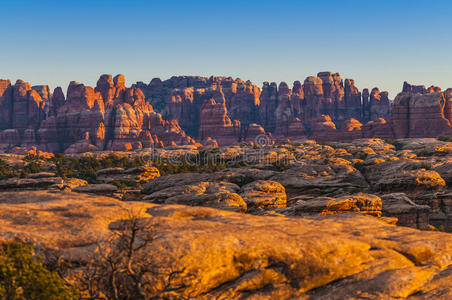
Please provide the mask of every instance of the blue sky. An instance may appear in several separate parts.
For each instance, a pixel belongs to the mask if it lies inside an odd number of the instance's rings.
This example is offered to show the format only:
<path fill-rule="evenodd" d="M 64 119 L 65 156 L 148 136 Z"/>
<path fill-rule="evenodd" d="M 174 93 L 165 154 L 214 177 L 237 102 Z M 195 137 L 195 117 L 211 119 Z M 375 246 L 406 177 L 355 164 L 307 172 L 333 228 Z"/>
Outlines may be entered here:
<path fill-rule="evenodd" d="M 154 76 L 165 79 L 175 75 L 224 75 L 251 80 L 260 86 L 263 81 L 285 81 L 289 83 L 326 70 L 341 73 L 343 78 L 353 78 L 360 89 L 377 87 L 389 91 L 391 99 L 400 91 L 404 80 L 428 85 L 435 84 L 443 88 L 452 87 L 452 19 L 450 15 L 452 1 L 444 0 L 340 1 L 266 0 L 230 1 L 94 1 L 2 1 L 0 23 L 2 30 L 0 41 L 0 78 L 23 79 L 34 84 L 50 84 L 52 88 L 59 85 L 65 88 L 72 79 L 94 86 L 99 74 L 126 74 L 127 85 L 137 81 L 149 82 Z"/>

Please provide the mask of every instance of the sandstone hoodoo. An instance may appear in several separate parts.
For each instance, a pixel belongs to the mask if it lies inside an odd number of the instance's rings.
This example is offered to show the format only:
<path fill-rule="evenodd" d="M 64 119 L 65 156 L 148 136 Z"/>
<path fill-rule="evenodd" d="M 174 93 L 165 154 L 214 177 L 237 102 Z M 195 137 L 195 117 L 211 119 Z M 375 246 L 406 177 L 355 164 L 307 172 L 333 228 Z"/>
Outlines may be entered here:
<path fill-rule="evenodd" d="M 154 79 L 148 84 L 138 82 L 129 88 L 125 86 L 125 75 L 101 75 L 94 88 L 74 81 L 70 83 L 66 95 L 58 86 L 52 93 L 48 85 L 33 86 L 19 79 L 13 86 L 9 80 L 0 80 L 0 149 L 4 152 L 22 152 L 34 147 L 44 151 L 74 153 L 109 150 L 126 151 L 137 149 L 178 145 L 228 145 L 253 142 L 258 136 L 265 135 L 271 140 L 278 142 L 312 139 L 323 141 L 349 141 L 362 138 L 383 138 L 387 139 L 448 136 L 452 136 L 452 90 L 442 91 L 436 87 L 413 86 L 405 82 L 402 91 L 392 103 L 387 93 L 377 88 L 359 90 L 352 79 L 343 80 L 338 73 L 321 72 L 314 76 L 307 77 L 303 84 L 296 80 L 291 88 L 285 81 L 279 84 L 264 82 L 262 89 L 248 81 L 226 77 L 175 76 L 167 80 Z"/>
<path fill-rule="evenodd" d="M 60 88 L 55 89 L 53 94 L 48 93 L 48 88 L 40 87 L 31 88 L 30 84 L 19 80 L 13 87 L 8 81 L 2 81 L 0 93 L 0 97 L 4 115 L 0 121 L 2 130 L 0 145 L 4 151 L 13 151 L 18 148 L 28 148 L 33 145 L 44 151 L 75 153 L 90 151 L 115 150 L 128 150 L 159 146 L 170 145 L 174 143 L 182 145 L 195 143 L 193 139 L 185 134 L 176 120 L 164 120 L 160 114 L 154 111 L 152 105 L 145 101 L 144 93 L 136 87 L 126 88 L 123 75 L 119 75 L 114 78 L 110 75 L 102 75 L 94 88 L 72 81 L 68 87 L 66 99 Z M 45 102 L 37 91 L 45 97 Z"/>

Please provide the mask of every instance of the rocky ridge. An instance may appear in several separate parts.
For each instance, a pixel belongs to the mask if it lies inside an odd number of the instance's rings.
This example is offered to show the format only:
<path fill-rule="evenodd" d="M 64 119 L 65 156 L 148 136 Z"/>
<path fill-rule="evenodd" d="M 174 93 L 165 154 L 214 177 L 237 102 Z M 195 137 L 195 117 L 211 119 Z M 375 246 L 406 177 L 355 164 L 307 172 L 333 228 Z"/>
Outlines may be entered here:
<path fill-rule="evenodd" d="M 320 141 L 349 141 L 362 138 L 381 138 L 390 139 L 451 136 L 452 106 L 450 89 L 443 92 L 437 87 L 414 86 L 405 82 L 402 91 L 393 102 L 389 100 L 388 93 L 375 88 L 360 91 L 351 79 L 343 80 L 338 73 L 321 72 L 308 78 L 302 83 L 296 80 L 291 88 L 284 81 L 279 84 L 264 82 L 261 89 L 249 81 L 227 77 L 216 77 L 176 76 L 164 81 L 155 78 L 148 84 L 140 82 L 126 88 L 124 75 L 102 75 L 94 88 L 75 82 L 71 82 L 65 95 L 59 86 L 52 93 L 48 86 L 33 86 L 19 79 L 14 85 L 8 80 L 0 80 L 0 148 L 3 152 L 24 153 L 35 147 L 40 151 L 75 153 L 110 150 L 120 151 L 179 145 L 187 145 L 212 147 L 244 143 L 274 142 L 279 143 L 310 138 Z"/>

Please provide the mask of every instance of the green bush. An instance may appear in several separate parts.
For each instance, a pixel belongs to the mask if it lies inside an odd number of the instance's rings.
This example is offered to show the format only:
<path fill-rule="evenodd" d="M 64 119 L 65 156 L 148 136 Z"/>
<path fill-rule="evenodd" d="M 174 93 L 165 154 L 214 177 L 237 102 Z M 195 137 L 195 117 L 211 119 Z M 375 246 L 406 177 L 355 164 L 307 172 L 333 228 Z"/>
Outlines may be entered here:
<path fill-rule="evenodd" d="M 72 168 L 71 170 L 70 165 L 71 160 L 65 157 L 63 153 L 57 153 L 53 159 L 54 164 L 55 162 L 56 171 L 56 175 L 64 179 L 68 178 L 69 177 L 73 177 L 74 169 Z"/>
<path fill-rule="evenodd" d="M 6 179 L 19 176 L 19 175 L 16 169 L 15 169 L 5 162 L 4 160 L 0 159 L 0 179 Z"/>
<path fill-rule="evenodd" d="M 44 160 L 39 158 L 39 156 L 31 154 L 27 154 L 23 159 L 23 160 L 25 164 L 21 171 L 19 176 L 21 177 L 25 177 L 30 174 L 33 173 L 39 173 L 41 170 L 41 165 Z"/>
<path fill-rule="evenodd" d="M 450 142 L 452 141 L 452 137 L 448 136 L 439 136 L 437 139 L 437 140 L 446 142 Z"/>
<path fill-rule="evenodd" d="M 33 161 L 31 162 L 30 162 L 24 166 L 23 171 L 24 172 L 28 174 L 31 173 L 39 173 L 41 170 L 41 164 L 39 162 Z"/>
<path fill-rule="evenodd" d="M 0 299 L 20 300 L 25 299 L 43 299 L 54 300 L 78 299 L 80 298 L 77 291 L 66 283 L 57 273 L 51 272 L 40 262 L 33 258 L 33 249 L 32 245 L 19 243 L 2 243 L 0 246 Z"/>
<path fill-rule="evenodd" d="M 161 175 L 165 175 L 181 173 L 204 172 L 212 173 L 230 167 L 238 167 L 247 166 L 246 161 L 231 159 L 231 161 L 219 159 L 219 149 L 212 149 L 201 153 L 198 158 L 194 157 L 190 158 L 190 162 L 183 158 L 179 161 L 171 162 L 155 158 L 151 160 L 142 157 L 138 157 L 131 159 L 126 156 L 120 156 L 112 154 L 102 158 L 97 158 L 93 156 L 77 157 L 66 157 L 62 154 L 57 154 L 52 160 L 55 164 L 56 172 L 57 176 L 64 178 L 74 177 L 86 180 L 90 183 L 97 183 L 96 176 L 96 172 L 102 169 L 109 168 L 114 168 L 118 167 L 126 169 L 147 165 L 149 164 L 159 169 Z M 125 182 L 121 183 L 117 182 L 116 185 L 122 187 L 130 184 Z"/>
<path fill-rule="evenodd" d="M 125 189 L 131 187 L 139 188 L 139 184 L 135 181 L 131 180 L 115 180 L 109 183 L 112 184 L 119 188 L 120 189 Z"/>
<path fill-rule="evenodd" d="M 56 166 L 56 174 L 61 177 L 64 178 L 74 177 L 87 180 L 90 183 L 97 183 L 96 178 L 96 172 L 101 169 L 117 167 L 126 168 L 131 168 L 141 166 L 145 164 L 147 161 L 141 158 L 130 159 L 124 155 L 122 157 L 112 154 L 102 158 L 97 158 L 93 156 L 88 156 L 72 158 L 66 157 L 62 154 L 58 154 L 52 159 Z"/>

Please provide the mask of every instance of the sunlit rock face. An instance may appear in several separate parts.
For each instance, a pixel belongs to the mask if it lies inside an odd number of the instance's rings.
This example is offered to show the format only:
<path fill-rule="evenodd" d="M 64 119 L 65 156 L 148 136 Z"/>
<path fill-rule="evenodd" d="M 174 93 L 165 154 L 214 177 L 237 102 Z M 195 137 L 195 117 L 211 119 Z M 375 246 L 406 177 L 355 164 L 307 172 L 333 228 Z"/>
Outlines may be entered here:
<path fill-rule="evenodd" d="M 240 130 L 240 122 L 236 121 L 233 123 L 227 114 L 227 109 L 225 103 L 216 103 L 213 98 L 204 102 L 201 109 L 200 120 L 199 139 L 202 141 L 213 136 L 216 138 L 219 145 L 223 145 L 232 144 L 239 140 Z"/>
<path fill-rule="evenodd" d="M 392 124 L 396 139 L 397 138 L 420 137 L 436 137 L 442 135 L 452 135 L 452 130 L 451 123 L 452 117 L 451 110 L 452 92 L 448 90 L 442 93 L 438 92 L 422 94 L 418 93 L 414 94 L 410 93 L 400 93 L 394 101 L 393 106 Z"/>
<path fill-rule="evenodd" d="M 314 76 L 308 77 L 303 84 L 296 80 L 291 88 L 287 83 L 263 82 L 262 90 L 248 81 L 223 77 L 195 77 L 185 76 L 173 77 L 168 80 L 153 79 L 148 85 L 140 82 L 135 85 L 143 90 L 146 98 L 161 112 L 164 119 L 177 119 L 184 130 L 193 137 L 200 139 L 200 120 L 201 108 L 204 102 L 212 97 L 217 103 L 225 102 L 227 113 L 232 122 L 240 121 L 240 134 L 237 141 L 250 140 L 246 135 L 248 126 L 255 123 L 263 127 L 265 132 L 272 135 L 276 141 L 295 140 L 311 136 L 311 129 L 321 115 L 329 115 L 336 127 L 340 128 L 344 122 L 350 119 L 355 119 L 364 124 L 373 119 L 383 118 L 388 119 L 390 111 L 390 104 L 386 93 L 373 93 L 370 101 L 368 93 L 361 93 L 352 79 L 343 80 L 339 73 L 321 72 Z M 215 134 L 209 138 L 216 139 Z"/>
<path fill-rule="evenodd" d="M 119 241 L 121 233 L 128 234 L 128 212 L 134 211 L 138 226 L 137 236 L 140 243 L 133 255 L 129 268 L 142 271 L 138 277 L 140 286 L 147 287 L 138 291 L 147 297 L 204 299 L 209 298 L 225 298 L 236 299 L 247 297 L 275 299 L 313 298 L 338 299 L 358 298 L 365 294 L 366 298 L 385 299 L 395 298 L 432 299 L 439 295 L 445 299 L 452 297 L 451 265 L 452 237 L 445 233 L 422 231 L 391 225 L 364 214 L 336 214 L 306 218 L 301 217 L 257 216 L 211 208 L 120 201 L 110 197 L 83 193 L 34 191 L 30 192 L 7 192 L 0 202 L 2 209 L 0 239 L 14 238 L 38 244 L 42 256 L 51 262 L 57 254 L 60 262 L 71 262 L 63 273 L 77 288 L 84 289 L 79 274 L 92 274 L 93 258 L 98 265 L 104 261 L 95 255 L 97 245 L 103 253 L 108 253 L 116 243 L 102 243 L 113 238 Z M 122 295 L 135 296 L 138 290 L 125 285 L 118 290 Z M 361 201 L 345 197 L 339 202 L 344 205 Z M 244 187 L 245 197 L 257 189 Z M 386 197 L 383 201 L 396 201 Z"/>
<path fill-rule="evenodd" d="M 9 81 L 2 81 L 0 85 L 1 90 L 1 104 L 5 112 L 0 119 L 0 123 L 3 130 L 2 149 L 8 150 L 18 146 L 25 147 L 37 146 L 44 151 L 75 153 L 90 151 L 113 150 L 129 150 L 176 144 L 195 144 L 194 140 L 185 134 L 176 120 L 164 120 L 145 99 L 143 92 L 138 87 L 126 88 L 124 75 L 119 75 L 113 77 L 107 74 L 100 77 L 95 88 L 89 87 L 74 81 L 69 84 L 66 98 L 60 88 L 56 88 L 52 94 L 47 86 L 36 86 L 32 88 L 29 84 L 19 80 L 12 87 Z"/>
<path fill-rule="evenodd" d="M 212 98 L 218 103 L 225 103 L 228 115 L 232 120 L 239 121 L 245 127 L 250 124 L 260 122 L 259 113 L 260 96 L 261 90 L 249 81 L 244 81 L 238 78 L 234 79 L 230 77 L 217 77 L 213 76 L 209 78 L 194 76 L 175 76 L 167 80 L 163 81 L 158 78 L 154 78 L 149 84 L 138 82 L 135 86 L 141 89 L 144 93 L 147 100 L 154 106 L 155 110 L 161 113 L 164 119 L 170 120 L 175 118 L 187 134 L 195 138 L 199 137 L 200 118 L 201 108 L 205 101 Z"/>
<path fill-rule="evenodd" d="M 352 79 L 343 80 L 339 73 L 321 72 L 314 76 L 307 77 L 303 83 L 295 81 L 291 87 L 285 81 L 279 84 L 264 82 L 261 89 L 249 81 L 227 77 L 176 76 L 164 81 L 155 78 L 148 84 L 139 82 L 128 88 L 125 84 L 125 77 L 121 74 L 114 77 L 108 74 L 101 75 L 94 88 L 77 82 L 71 82 L 65 96 L 61 88 L 57 87 L 52 91 L 48 85 L 33 86 L 19 79 L 14 85 L 8 80 L 0 80 L 0 132 L 4 139 L 0 141 L 2 151 L 9 151 L 16 147 L 34 147 L 51 152 L 64 152 L 70 147 L 72 152 L 76 149 L 107 150 L 128 150 L 179 145 L 194 145 L 201 146 L 203 142 L 211 145 L 231 145 L 243 142 L 251 142 L 259 136 L 265 136 L 273 142 L 281 143 L 288 141 L 311 139 L 322 141 L 349 141 L 361 138 L 398 138 L 452 136 L 452 90 L 441 91 L 438 87 L 417 86 L 404 83 L 403 90 L 392 103 L 388 93 L 377 88 L 359 90 Z"/>

